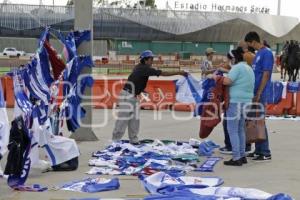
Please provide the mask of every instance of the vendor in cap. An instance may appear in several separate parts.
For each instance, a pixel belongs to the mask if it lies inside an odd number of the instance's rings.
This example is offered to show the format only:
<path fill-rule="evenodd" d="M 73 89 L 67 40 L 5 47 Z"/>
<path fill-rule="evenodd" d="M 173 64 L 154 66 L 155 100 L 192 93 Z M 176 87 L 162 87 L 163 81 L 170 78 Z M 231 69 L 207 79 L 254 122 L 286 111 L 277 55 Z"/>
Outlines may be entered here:
<path fill-rule="evenodd" d="M 214 73 L 216 69 L 214 68 L 212 63 L 213 57 L 216 52 L 213 48 L 207 48 L 205 52 L 206 56 L 206 58 L 201 65 L 202 79 L 205 79 L 208 74 Z"/>
<path fill-rule="evenodd" d="M 132 72 L 129 76 L 127 82 L 124 87 L 119 96 L 119 110 L 112 137 L 113 141 L 117 142 L 121 140 L 128 126 L 128 131 L 129 139 L 131 144 L 139 144 L 138 136 L 139 128 L 139 102 L 137 98 L 146 88 L 149 76 L 165 76 L 182 75 L 186 77 L 187 73 L 183 71 L 175 72 L 165 72 L 152 68 L 153 61 L 154 55 L 150 50 L 143 51 L 140 56 L 140 63 L 136 66 L 134 68 Z"/>

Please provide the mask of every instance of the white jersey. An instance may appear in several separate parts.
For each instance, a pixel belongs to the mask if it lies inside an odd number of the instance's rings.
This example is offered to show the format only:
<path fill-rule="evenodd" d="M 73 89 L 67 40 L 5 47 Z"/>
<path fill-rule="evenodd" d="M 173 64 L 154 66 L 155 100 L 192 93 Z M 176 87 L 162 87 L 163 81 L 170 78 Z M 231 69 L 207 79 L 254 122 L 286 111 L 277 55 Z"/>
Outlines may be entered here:
<path fill-rule="evenodd" d="M 9 136 L 10 130 L 8 118 L 6 108 L 4 107 L 5 108 L 0 108 L 0 153 L 2 156 L 8 151 L 7 146 L 9 142 Z"/>
<path fill-rule="evenodd" d="M 5 100 L 4 99 L 3 90 L 2 85 L 0 80 L 0 155 L 2 156 L 8 151 L 7 146 L 9 142 L 9 135 L 10 131 L 8 119 L 6 108 Z"/>

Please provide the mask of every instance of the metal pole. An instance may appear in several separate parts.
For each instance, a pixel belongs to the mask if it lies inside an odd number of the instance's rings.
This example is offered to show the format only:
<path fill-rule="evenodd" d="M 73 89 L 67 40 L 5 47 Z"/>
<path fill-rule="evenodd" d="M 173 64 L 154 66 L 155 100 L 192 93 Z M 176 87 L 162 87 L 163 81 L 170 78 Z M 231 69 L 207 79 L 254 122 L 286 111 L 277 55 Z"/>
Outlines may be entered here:
<path fill-rule="evenodd" d="M 278 0 L 278 4 L 277 15 L 280 16 L 281 14 L 281 0 Z"/>
<path fill-rule="evenodd" d="M 281 0 L 278 0 L 278 2 L 277 15 L 280 16 L 281 14 Z M 276 47 L 276 54 L 279 54 L 279 45 L 277 42 Z"/>
<path fill-rule="evenodd" d="M 92 37 L 90 42 L 83 42 L 78 48 L 78 55 L 89 55 L 93 56 L 93 0 L 75 0 L 75 21 L 74 30 L 91 30 Z M 80 128 L 74 133 L 70 137 L 78 141 L 97 141 L 98 139 L 94 133 L 92 129 L 92 117 L 91 92 L 91 88 L 87 88 L 85 94 L 86 97 L 90 97 L 83 100 L 83 106 L 86 111 L 86 115 L 82 122 L 85 126 Z M 91 75 L 92 71 L 90 68 L 86 67 L 81 74 Z"/>

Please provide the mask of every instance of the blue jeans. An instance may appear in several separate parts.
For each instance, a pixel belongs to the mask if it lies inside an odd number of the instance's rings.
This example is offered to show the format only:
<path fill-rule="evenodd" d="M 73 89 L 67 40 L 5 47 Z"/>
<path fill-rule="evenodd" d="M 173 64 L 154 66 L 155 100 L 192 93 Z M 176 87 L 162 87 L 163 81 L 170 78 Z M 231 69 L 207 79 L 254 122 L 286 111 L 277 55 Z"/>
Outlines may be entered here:
<path fill-rule="evenodd" d="M 241 158 L 246 156 L 245 149 L 246 144 L 245 127 L 245 122 L 244 107 L 245 103 L 230 103 L 227 112 L 226 110 L 227 120 L 227 127 L 229 135 L 232 148 L 232 152 L 233 158 L 234 161 L 238 160 Z"/>
<path fill-rule="evenodd" d="M 224 117 L 223 121 L 222 125 L 223 123 L 223 128 L 225 140 L 224 141 L 226 149 L 229 149 L 227 150 L 232 151 L 232 148 L 229 135 L 227 127 L 227 118 L 226 120 L 227 116 L 225 111 L 224 113 Z M 246 146 L 245 151 L 248 152 L 246 151 L 251 151 L 251 143 L 247 143 Z"/>

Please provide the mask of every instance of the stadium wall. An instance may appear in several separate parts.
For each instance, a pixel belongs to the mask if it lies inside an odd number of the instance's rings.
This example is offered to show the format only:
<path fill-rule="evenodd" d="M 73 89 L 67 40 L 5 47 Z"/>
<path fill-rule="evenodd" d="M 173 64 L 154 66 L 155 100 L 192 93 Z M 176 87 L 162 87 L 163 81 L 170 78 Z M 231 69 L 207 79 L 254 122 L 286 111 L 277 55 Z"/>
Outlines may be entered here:
<path fill-rule="evenodd" d="M 236 45 L 236 43 L 216 42 L 183 42 L 173 41 L 175 42 L 167 41 L 147 41 L 131 40 L 114 39 L 110 40 L 94 40 L 94 56 L 106 56 L 109 51 L 116 51 L 117 55 L 136 55 L 144 50 L 148 49 L 152 50 L 155 54 L 160 55 L 173 55 L 176 53 L 184 53 L 190 55 L 203 55 L 207 47 L 211 47 L 215 49 L 218 55 L 225 55 L 229 51 L 232 46 Z M 7 37 L 6 37 L 0 37 L 0 52 L 2 52 L 4 48 L 9 47 L 14 47 L 18 50 L 26 51 L 24 52 L 28 53 L 33 53 L 36 51 L 38 43 L 38 39 L 34 38 Z M 59 53 L 62 52 L 62 45 L 56 40 L 52 38 L 51 43 Z M 280 50 L 282 47 L 281 43 L 277 48 Z M 277 51 L 276 46 L 274 46 L 272 50 Z"/>
<path fill-rule="evenodd" d="M 120 55 L 132 55 L 137 54 L 146 49 L 150 49 L 151 50 L 157 54 L 161 54 L 166 55 L 183 52 L 189 53 L 195 55 L 204 55 L 204 53 L 207 47 L 213 47 L 217 52 L 217 54 L 224 55 L 230 50 L 231 45 L 235 45 L 232 43 L 207 43 L 185 42 L 181 42 L 159 41 L 146 41 L 124 40 L 115 40 L 114 42 L 115 44 L 113 50 L 118 51 L 116 52 Z"/>
<path fill-rule="evenodd" d="M 36 38 L 29 38 L 9 37 L 0 37 L 0 52 L 2 53 L 3 49 L 7 47 L 15 47 L 17 50 L 24 51 L 27 53 L 34 53 L 37 49 L 38 43 L 38 39 Z M 107 40 L 95 40 L 94 43 L 94 55 L 106 55 L 108 51 L 108 44 Z M 62 45 L 58 42 L 59 41 L 54 39 L 50 41 L 52 42 L 51 43 L 54 47 L 59 53 L 62 52 Z"/>

